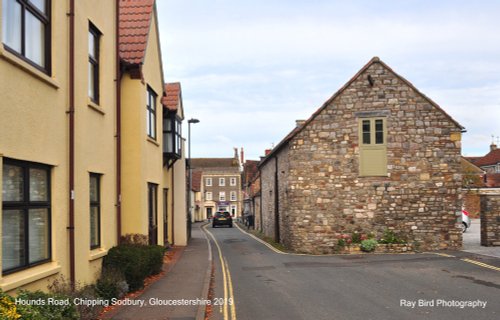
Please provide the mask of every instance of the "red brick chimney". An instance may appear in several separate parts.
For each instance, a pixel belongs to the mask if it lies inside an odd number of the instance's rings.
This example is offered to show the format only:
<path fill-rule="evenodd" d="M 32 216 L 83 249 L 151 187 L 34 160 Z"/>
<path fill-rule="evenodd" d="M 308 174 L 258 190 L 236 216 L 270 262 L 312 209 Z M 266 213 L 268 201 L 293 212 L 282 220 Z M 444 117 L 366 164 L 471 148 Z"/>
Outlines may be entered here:
<path fill-rule="evenodd" d="M 265 152 L 265 156 L 269 155 L 271 153 L 272 149 L 266 149 Z"/>
<path fill-rule="evenodd" d="M 241 160 L 241 164 L 244 164 L 244 151 L 243 147 L 241 147 L 240 156 Z"/>

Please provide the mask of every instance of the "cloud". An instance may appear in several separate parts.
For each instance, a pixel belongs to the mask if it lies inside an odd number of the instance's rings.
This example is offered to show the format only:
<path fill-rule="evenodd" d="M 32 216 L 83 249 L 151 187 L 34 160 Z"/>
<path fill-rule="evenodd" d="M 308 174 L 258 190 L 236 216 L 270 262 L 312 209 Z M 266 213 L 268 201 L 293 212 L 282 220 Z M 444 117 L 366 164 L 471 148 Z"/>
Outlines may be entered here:
<path fill-rule="evenodd" d="M 346 82 L 373 56 L 378 55 L 395 70 L 441 106 L 467 129 L 463 142 L 464 154 L 483 154 L 487 152 L 491 134 L 499 135 L 500 105 L 500 32 L 500 21 L 497 16 L 500 6 L 496 1 L 473 2 L 469 1 L 357 1 L 353 2 L 317 0 L 313 1 L 236 1 L 171 0 L 158 2 L 163 59 L 167 81 L 181 81 L 187 117 L 198 117 L 202 122 L 193 127 L 193 156 L 232 156 L 232 147 L 245 146 L 247 155 L 256 158 L 273 143 L 278 143 L 295 125 L 294 119 L 305 119 Z"/>

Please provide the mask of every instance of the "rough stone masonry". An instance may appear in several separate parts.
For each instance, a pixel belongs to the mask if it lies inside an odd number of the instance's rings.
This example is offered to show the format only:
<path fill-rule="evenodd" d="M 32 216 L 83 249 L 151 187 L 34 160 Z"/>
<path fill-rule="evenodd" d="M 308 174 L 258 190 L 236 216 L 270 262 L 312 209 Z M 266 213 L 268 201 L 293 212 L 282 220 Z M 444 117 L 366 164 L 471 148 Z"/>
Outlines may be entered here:
<path fill-rule="evenodd" d="M 263 231 L 267 236 L 275 237 L 287 247 L 298 252 L 315 253 L 333 253 L 339 235 L 352 232 L 373 233 L 380 237 L 386 229 L 392 230 L 415 247 L 424 250 L 449 249 L 461 248 L 462 242 L 459 221 L 461 206 L 461 167 L 460 163 L 462 127 L 436 104 L 417 90 L 412 84 L 397 74 L 378 58 L 374 58 L 357 74 L 304 123 L 299 125 L 261 162 Z M 386 135 L 387 176 L 360 176 L 359 116 L 373 114 L 384 118 L 386 122 Z"/>

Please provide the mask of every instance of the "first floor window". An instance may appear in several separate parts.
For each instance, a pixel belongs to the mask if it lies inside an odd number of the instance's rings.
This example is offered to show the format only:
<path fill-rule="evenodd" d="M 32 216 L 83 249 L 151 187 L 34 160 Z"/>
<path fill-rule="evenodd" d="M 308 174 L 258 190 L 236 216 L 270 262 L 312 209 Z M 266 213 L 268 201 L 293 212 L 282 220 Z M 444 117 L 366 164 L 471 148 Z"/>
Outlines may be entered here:
<path fill-rule="evenodd" d="M 237 195 L 236 191 L 231 191 L 230 196 L 230 200 L 233 201 L 237 201 Z"/>
<path fill-rule="evenodd" d="M 2 166 L 2 267 L 3 274 L 26 268 L 49 260 L 51 256 L 50 251 L 50 212 L 51 208 L 50 197 L 50 167 L 45 165 L 13 160 L 5 159 Z"/>
<path fill-rule="evenodd" d="M 93 249 L 100 247 L 100 233 L 101 227 L 100 216 L 101 208 L 100 185 L 100 175 L 92 173 L 90 175 L 90 224 L 90 248 Z"/>
<path fill-rule="evenodd" d="M 361 118 L 359 121 L 359 168 L 360 176 L 387 176 L 387 129 L 386 118 Z"/>
<path fill-rule="evenodd" d="M 221 192 L 223 191 L 219 192 L 219 201 L 224 201 L 226 200 L 225 193 L 226 192 Z"/>
<path fill-rule="evenodd" d="M 208 186 L 212 186 L 212 178 L 206 178 L 206 184 L 204 185 Z"/>
<path fill-rule="evenodd" d="M 225 178 L 219 178 L 219 186 L 225 186 Z"/>
<path fill-rule="evenodd" d="M 206 195 L 205 200 L 209 201 L 213 200 L 212 192 L 206 192 Z"/>
<path fill-rule="evenodd" d="M 50 0 L 3 0 L 2 13 L 2 39 L 6 49 L 18 55 L 36 67 L 48 73 L 49 72 L 50 50 Z"/>
<path fill-rule="evenodd" d="M 91 23 L 89 25 L 89 35 L 88 33 L 89 41 L 89 49 L 88 47 L 89 55 L 89 65 L 88 84 L 89 96 L 94 103 L 99 103 L 99 64 L 100 38 L 101 34 L 99 30 Z"/>
<path fill-rule="evenodd" d="M 157 96 L 153 89 L 148 86 L 147 88 L 146 111 L 146 124 L 148 138 L 149 137 L 153 139 L 156 140 L 156 98 Z"/>

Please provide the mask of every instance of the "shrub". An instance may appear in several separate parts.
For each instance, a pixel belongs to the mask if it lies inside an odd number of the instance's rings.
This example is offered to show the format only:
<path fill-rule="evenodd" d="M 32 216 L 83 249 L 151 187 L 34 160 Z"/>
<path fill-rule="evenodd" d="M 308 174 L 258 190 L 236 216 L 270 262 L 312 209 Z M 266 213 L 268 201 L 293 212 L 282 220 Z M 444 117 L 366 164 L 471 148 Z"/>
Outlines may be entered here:
<path fill-rule="evenodd" d="M 19 309 L 20 313 L 22 319 L 43 320 L 56 320 L 63 319 L 67 320 L 76 319 L 80 319 L 79 314 L 71 298 L 67 295 L 50 293 L 45 293 L 39 290 L 34 292 L 30 291 L 21 290 L 16 298 L 21 300 L 42 301 L 42 303 L 31 304 Z"/>
<path fill-rule="evenodd" d="M 149 245 L 149 241 L 148 236 L 141 234 L 124 234 L 126 235 L 120 237 L 120 244 L 125 245 L 142 245 L 146 246 Z"/>
<path fill-rule="evenodd" d="M 109 301 L 114 298 L 118 299 L 123 297 L 128 291 L 129 287 L 126 281 L 124 276 L 121 271 L 114 269 L 103 269 L 100 277 L 97 281 L 95 286 L 96 292 L 102 299 Z"/>
<path fill-rule="evenodd" d="M 352 235 L 351 240 L 352 238 L 352 243 L 357 244 L 361 242 L 361 234 L 360 234 L 356 232 L 355 231 Z"/>
<path fill-rule="evenodd" d="M 54 280 L 47 288 L 53 293 L 70 297 L 72 302 L 76 298 L 91 300 L 95 300 L 99 297 L 93 285 L 82 285 L 78 282 L 73 285 L 62 276 Z M 103 307 L 99 305 L 94 306 L 83 304 L 76 305 L 76 309 L 80 315 L 79 319 L 90 320 L 97 319 Z"/>
<path fill-rule="evenodd" d="M 400 238 L 391 230 L 386 229 L 383 236 L 378 242 L 382 244 L 405 244 L 406 242 L 404 239 Z"/>
<path fill-rule="evenodd" d="M 15 302 L 14 298 L 0 290 L 0 319 L 13 320 L 18 319 L 22 316 L 18 313 L 18 309 L 15 303 Z"/>
<path fill-rule="evenodd" d="M 128 244 L 121 244 L 121 245 L 111 248 L 103 261 L 103 266 L 105 269 L 118 270 L 122 273 L 129 285 L 130 291 L 134 291 L 142 288 L 144 284 L 144 280 L 147 276 L 159 273 L 161 270 L 163 262 L 163 257 L 165 250 L 163 247 L 159 246 L 134 245 Z"/>
<path fill-rule="evenodd" d="M 362 251 L 366 252 L 370 252 L 374 251 L 377 245 L 377 241 L 373 239 L 367 239 L 362 241 L 360 247 Z"/>

